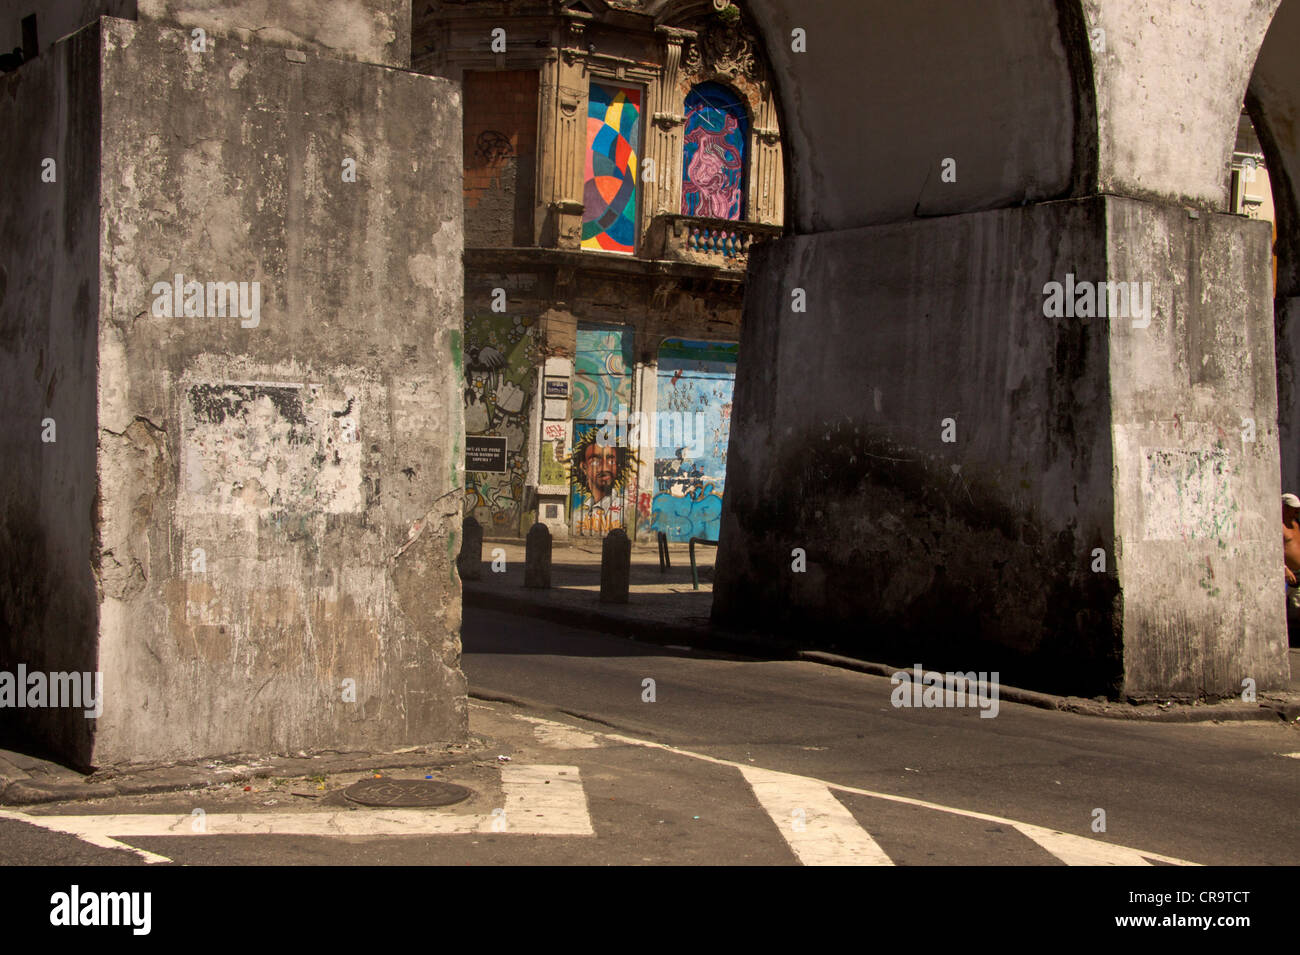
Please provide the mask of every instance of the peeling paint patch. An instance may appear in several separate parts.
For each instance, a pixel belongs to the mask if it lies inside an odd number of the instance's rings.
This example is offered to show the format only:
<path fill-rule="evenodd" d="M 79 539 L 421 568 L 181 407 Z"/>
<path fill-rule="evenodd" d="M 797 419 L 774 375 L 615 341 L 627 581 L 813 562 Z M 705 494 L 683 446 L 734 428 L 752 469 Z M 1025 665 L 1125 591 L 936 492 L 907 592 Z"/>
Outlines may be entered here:
<path fill-rule="evenodd" d="M 358 396 L 347 388 L 337 395 L 318 384 L 225 383 L 195 382 L 187 390 L 183 411 L 184 483 L 198 510 L 230 512 L 295 511 L 299 512 L 360 513 L 364 506 Z"/>
<path fill-rule="evenodd" d="M 1209 539 L 1222 542 L 1236 537 L 1238 532 L 1239 506 L 1233 488 L 1233 471 L 1226 449 L 1194 450 L 1159 448 L 1142 448 L 1140 456 L 1145 539 L 1160 541 Z"/>

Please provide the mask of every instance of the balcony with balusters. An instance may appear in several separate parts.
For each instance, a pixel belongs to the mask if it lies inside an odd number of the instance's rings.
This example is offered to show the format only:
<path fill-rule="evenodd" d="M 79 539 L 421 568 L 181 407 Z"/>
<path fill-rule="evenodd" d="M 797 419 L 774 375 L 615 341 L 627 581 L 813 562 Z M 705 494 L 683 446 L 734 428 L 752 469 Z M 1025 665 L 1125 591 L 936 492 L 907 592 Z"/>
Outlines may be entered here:
<path fill-rule="evenodd" d="M 782 232 L 781 226 L 672 214 L 656 215 L 647 234 L 643 255 L 659 260 L 692 264 L 743 272 L 747 268 L 749 252 L 757 244 L 779 236 Z"/>

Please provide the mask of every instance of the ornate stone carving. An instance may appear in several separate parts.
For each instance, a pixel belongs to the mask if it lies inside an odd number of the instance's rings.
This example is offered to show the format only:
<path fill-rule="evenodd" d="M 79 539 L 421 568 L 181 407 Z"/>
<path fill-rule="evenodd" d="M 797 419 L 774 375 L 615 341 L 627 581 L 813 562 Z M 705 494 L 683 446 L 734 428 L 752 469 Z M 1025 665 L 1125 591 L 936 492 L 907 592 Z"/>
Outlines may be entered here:
<path fill-rule="evenodd" d="M 683 65 L 686 71 L 692 74 L 706 73 L 753 80 L 758 78 L 760 67 L 756 52 L 758 47 L 754 38 L 741 24 L 740 18 L 713 19 L 688 46 L 683 57 Z"/>
<path fill-rule="evenodd" d="M 565 21 L 565 34 L 561 54 L 567 65 L 571 66 L 585 55 L 586 51 L 582 46 L 582 41 L 585 33 L 586 25 L 585 21 L 576 18 Z"/>

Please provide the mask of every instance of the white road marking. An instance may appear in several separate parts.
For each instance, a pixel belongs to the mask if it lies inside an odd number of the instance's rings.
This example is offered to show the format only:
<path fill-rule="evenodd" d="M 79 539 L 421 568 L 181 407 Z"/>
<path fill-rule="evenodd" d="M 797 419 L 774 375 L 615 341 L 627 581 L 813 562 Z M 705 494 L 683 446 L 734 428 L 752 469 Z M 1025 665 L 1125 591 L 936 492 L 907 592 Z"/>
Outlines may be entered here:
<path fill-rule="evenodd" d="M 541 745 L 559 749 L 599 748 L 603 744 L 590 733 L 569 725 L 539 718 L 516 714 L 517 718 L 534 724 L 534 734 Z"/>
<path fill-rule="evenodd" d="M 803 865 L 859 865 L 888 866 L 894 863 L 825 785 L 804 777 L 746 766 L 741 768 L 742 774 L 796 856 Z"/>
<path fill-rule="evenodd" d="M 0 817 L 33 824 L 49 830 L 73 835 L 87 843 L 101 848 L 122 849 L 134 853 L 148 863 L 152 864 L 172 861 L 170 858 L 128 845 L 109 837 L 101 832 L 90 830 L 84 832 L 56 824 L 47 824 L 44 820 L 55 818 L 51 817 L 30 816 L 14 811 L 0 809 Z"/>
<path fill-rule="evenodd" d="M 99 847 L 129 849 L 152 863 L 172 861 L 168 858 L 123 844 L 120 839 L 167 836 L 269 835 L 290 836 L 415 836 L 501 832 L 525 835 L 594 835 L 578 768 L 572 766 L 524 765 L 501 767 L 505 814 L 453 815 L 430 809 L 344 810 L 336 812 L 206 813 L 201 831 L 195 831 L 196 817 L 188 814 L 112 814 L 69 816 L 32 815 L 0 809 L 0 816 L 55 831 L 70 834 Z"/>
<path fill-rule="evenodd" d="M 1068 865 L 1113 866 L 1150 866 L 1149 858 L 1167 859 L 1130 848 L 1027 824 L 1016 822 L 1013 827 Z M 1179 862 L 1184 865 L 1192 864 Z"/>
<path fill-rule="evenodd" d="M 503 787 L 505 794 L 506 831 L 538 835 L 595 835 L 577 767 L 560 766 L 520 765 L 503 767 Z"/>
<path fill-rule="evenodd" d="M 1291 758 L 1300 759 L 1300 752 L 1291 753 L 1279 754 L 1285 757 Z"/>
<path fill-rule="evenodd" d="M 1145 860 L 1154 860 L 1177 866 L 1199 866 L 1194 862 L 1099 841 L 1095 841 L 1029 825 L 999 816 L 937 804 L 909 797 L 873 791 L 812 777 L 799 777 L 832 789 L 1008 826 L 1028 835 L 1027 828 L 1040 833 L 1076 838 L 1095 846 L 1097 854 L 1113 853 L 1112 859 L 1120 853 L 1131 853 Z M 659 743 L 613 733 L 596 733 L 609 740 L 660 750 L 724 766 L 735 767 L 743 772 L 751 767 L 744 764 Z M 1073 858 L 1083 859 L 1083 854 L 1073 847 Z M 1058 846 L 1064 847 L 1064 843 L 1056 842 Z"/>

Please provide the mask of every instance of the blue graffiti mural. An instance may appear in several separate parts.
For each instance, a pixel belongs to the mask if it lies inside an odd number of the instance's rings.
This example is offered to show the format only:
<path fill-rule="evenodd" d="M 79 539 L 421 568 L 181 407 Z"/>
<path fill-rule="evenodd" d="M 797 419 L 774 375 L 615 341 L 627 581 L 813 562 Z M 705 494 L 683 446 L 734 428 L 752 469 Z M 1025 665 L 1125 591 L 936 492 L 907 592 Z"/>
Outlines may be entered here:
<path fill-rule="evenodd" d="M 684 496 L 662 493 L 655 496 L 652 505 L 652 525 L 654 529 L 664 531 L 671 541 L 686 541 L 693 537 L 718 540 L 722 507 L 722 497 L 714 492 L 712 483 L 691 489 L 690 493 Z"/>
<path fill-rule="evenodd" d="M 660 427 L 656 436 L 654 466 L 654 496 L 650 504 L 649 530 L 663 532 L 673 541 L 683 542 L 693 536 L 717 540 L 725 479 L 731 409 L 738 346 L 734 343 L 668 339 L 660 347 L 658 365 L 657 414 L 681 420 L 681 430 Z"/>

